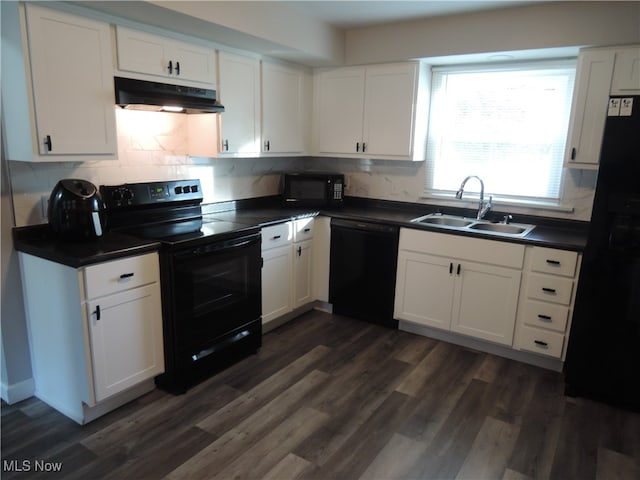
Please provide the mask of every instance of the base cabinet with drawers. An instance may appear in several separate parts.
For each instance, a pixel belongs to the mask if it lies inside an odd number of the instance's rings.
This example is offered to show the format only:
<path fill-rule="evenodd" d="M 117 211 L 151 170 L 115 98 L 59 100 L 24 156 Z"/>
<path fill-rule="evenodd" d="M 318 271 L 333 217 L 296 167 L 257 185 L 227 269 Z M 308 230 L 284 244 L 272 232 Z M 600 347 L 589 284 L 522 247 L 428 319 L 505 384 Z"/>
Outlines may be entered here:
<path fill-rule="evenodd" d="M 80 424 L 86 423 L 155 387 L 153 378 L 164 371 L 163 337 L 158 256 L 156 252 L 75 268 L 21 252 L 19 255 L 24 289 L 27 323 L 36 396 Z"/>
<path fill-rule="evenodd" d="M 564 360 L 571 318 L 581 259 L 581 255 L 576 252 L 535 246 L 527 248 L 525 255 L 525 268 L 520 300 L 515 347 L 521 350 Z"/>

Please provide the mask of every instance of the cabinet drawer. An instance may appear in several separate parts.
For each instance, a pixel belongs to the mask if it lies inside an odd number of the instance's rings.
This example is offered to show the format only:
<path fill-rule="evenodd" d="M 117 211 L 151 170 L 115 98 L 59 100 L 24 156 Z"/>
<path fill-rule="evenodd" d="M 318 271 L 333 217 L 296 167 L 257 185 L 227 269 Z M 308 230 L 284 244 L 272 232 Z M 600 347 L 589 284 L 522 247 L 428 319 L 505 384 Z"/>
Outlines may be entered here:
<path fill-rule="evenodd" d="M 534 271 L 569 277 L 574 277 L 576 269 L 578 252 L 567 251 L 540 247 L 534 247 L 532 251 L 532 258 L 531 269 Z"/>
<path fill-rule="evenodd" d="M 539 329 L 523 326 L 520 335 L 520 349 L 529 351 L 558 358 L 562 357 L 562 351 L 564 343 L 564 335 L 559 333 L 541 330 Z"/>
<path fill-rule="evenodd" d="M 568 305 L 570 304 L 573 290 L 573 282 L 571 279 L 533 273 L 528 276 L 527 297 L 544 301 Z"/>
<path fill-rule="evenodd" d="M 544 302 L 540 302 L 533 300 L 527 300 L 525 304 L 524 321 L 528 325 L 550 329 L 562 332 L 565 331 L 569 313 L 569 308 L 565 306 L 561 305 Z"/>
<path fill-rule="evenodd" d="M 290 244 L 292 237 L 292 222 L 288 222 L 262 228 L 261 232 L 262 240 L 262 251 L 263 251 L 285 245 Z"/>
<path fill-rule="evenodd" d="M 84 269 L 84 277 L 86 293 L 86 298 L 90 299 L 137 287 L 159 281 L 159 269 L 158 254 L 154 253 L 126 258 L 89 266 Z"/>
<path fill-rule="evenodd" d="M 313 237 L 314 218 L 302 218 L 304 219 L 295 220 L 293 223 L 293 241 L 296 242 L 304 241 Z"/>

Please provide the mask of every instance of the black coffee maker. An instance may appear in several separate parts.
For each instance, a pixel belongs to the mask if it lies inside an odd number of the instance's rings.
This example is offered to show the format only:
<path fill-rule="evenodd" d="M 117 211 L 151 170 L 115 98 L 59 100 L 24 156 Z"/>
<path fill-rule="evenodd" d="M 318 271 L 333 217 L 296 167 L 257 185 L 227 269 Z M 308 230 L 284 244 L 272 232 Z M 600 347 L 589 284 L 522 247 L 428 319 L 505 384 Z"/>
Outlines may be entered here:
<path fill-rule="evenodd" d="M 81 241 L 90 240 L 102 236 L 105 218 L 104 205 L 98 190 L 95 185 L 88 181 L 79 179 L 62 179 L 56 184 L 51 193 L 48 206 L 48 219 L 51 229 L 61 237 L 68 240 Z"/>

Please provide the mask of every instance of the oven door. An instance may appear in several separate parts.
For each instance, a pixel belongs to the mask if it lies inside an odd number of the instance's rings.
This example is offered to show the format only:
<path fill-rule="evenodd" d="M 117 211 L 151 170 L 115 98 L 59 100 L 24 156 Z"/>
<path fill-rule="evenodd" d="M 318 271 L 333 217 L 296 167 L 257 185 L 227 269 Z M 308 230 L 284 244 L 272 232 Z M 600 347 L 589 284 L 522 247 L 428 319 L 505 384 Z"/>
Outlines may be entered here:
<path fill-rule="evenodd" d="M 196 356 L 202 351 L 204 356 L 212 345 L 221 341 L 227 335 L 250 322 L 260 318 L 261 312 L 261 268 L 260 233 L 228 240 L 215 242 L 175 252 L 173 256 L 173 285 L 175 302 L 173 308 L 173 327 L 176 351 L 184 353 L 187 351 Z"/>

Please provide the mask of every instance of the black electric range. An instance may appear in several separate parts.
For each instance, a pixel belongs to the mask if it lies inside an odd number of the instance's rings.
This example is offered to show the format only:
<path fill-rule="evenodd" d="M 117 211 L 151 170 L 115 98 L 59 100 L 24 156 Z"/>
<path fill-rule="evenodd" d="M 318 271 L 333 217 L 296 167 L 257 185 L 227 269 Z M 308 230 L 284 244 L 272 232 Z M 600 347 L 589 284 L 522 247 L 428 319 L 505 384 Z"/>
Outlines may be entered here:
<path fill-rule="evenodd" d="M 136 183 L 99 187 L 107 212 L 107 229 L 160 242 L 160 265 L 162 292 L 163 328 L 166 372 L 155 379 L 160 388 L 176 393 L 180 393 L 242 357 L 258 350 L 261 345 L 261 261 L 259 228 L 227 221 L 203 218 L 201 206 L 203 198 L 200 180 L 186 180 Z"/>

